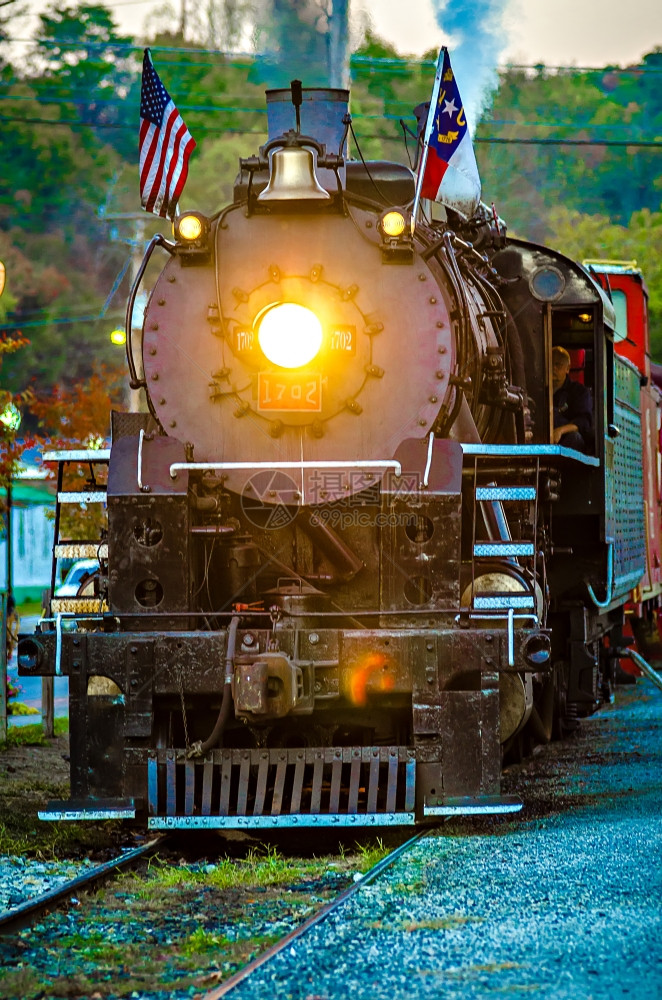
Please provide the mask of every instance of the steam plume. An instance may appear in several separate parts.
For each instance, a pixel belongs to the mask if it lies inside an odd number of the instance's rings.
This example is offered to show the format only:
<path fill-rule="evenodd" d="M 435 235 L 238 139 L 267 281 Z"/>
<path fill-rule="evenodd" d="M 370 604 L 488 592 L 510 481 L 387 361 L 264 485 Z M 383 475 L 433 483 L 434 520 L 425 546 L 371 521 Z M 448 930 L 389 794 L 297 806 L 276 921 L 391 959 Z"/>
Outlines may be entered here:
<path fill-rule="evenodd" d="M 496 82 L 496 67 L 500 55 L 507 45 L 508 39 L 504 24 L 504 15 L 509 0 L 433 0 L 433 7 L 439 28 L 447 35 L 451 36 L 448 44 L 452 66 L 463 102 L 469 127 L 473 131 L 477 124 L 490 92 Z"/>

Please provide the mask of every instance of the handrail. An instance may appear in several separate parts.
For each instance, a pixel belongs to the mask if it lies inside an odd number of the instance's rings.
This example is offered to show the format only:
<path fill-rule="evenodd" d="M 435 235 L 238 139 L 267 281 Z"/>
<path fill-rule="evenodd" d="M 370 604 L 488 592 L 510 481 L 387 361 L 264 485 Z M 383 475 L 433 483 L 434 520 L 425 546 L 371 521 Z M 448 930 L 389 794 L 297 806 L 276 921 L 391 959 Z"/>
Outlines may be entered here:
<path fill-rule="evenodd" d="M 170 468 L 170 475 L 173 480 L 177 478 L 178 471 L 199 471 L 214 470 L 223 471 L 248 470 L 307 469 L 377 468 L 392 469 L 398 479 L 402 474 L 401 463 L 396 460 L 390 460 L 302 461 L 238 462 L 209 462 L 171 463 Z"/>

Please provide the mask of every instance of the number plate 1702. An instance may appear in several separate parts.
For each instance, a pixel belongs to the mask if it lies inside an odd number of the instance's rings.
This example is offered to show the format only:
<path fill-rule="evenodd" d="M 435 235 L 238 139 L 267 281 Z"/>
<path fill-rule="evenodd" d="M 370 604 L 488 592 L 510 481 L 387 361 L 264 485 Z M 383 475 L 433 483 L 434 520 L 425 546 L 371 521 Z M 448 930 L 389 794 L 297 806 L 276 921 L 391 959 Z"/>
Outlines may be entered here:
<path fill-rule="evenodd" d="M 291 373 L 258 373 L 258 410 L 263 411 L 298 412 L 320 412 L 322 408 L 322 396 L 321 375 Z"/>

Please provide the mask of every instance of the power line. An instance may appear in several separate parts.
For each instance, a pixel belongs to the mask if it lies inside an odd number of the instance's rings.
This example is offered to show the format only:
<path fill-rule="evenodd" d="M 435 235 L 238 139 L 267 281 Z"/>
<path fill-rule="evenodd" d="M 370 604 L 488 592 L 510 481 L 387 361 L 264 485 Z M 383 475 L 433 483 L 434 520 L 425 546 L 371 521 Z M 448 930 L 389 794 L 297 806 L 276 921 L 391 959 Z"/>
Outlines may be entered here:
<path fill-rule="evenodd" d="M 113 98 L 82 97 L 76 96 L 79 92 L 66 95 L 46 96 L 43 92 L 35 95 L 24 95 L 0 94 L 0 102 L 30 102 L 41 105 L 80 105 L 84 107 L 91 105 L 128 110 L 127 102 Z M 574 121 L 533 121 L 489 118 L 479 122 L 480 125 L 526 128 L 563 128 L 601 130 L 612 129 L 622 130 L 622 122 L 603 123 L 586 121 L 581 123 Z M 181 112 L 242 114 L 264 116 L 268 113 L 265 107 L 246 107 L 235 105 L 210 105 L 188 104 L 178 101 L 177 106 Z M 408 104 L 405 112 L 389 111 L 376 114 L 368 114 L 361 112 L 352 112 L 353 121 L 397 121 L 406 116 L 411 117 L 411 110 Z M 130 108 L 131 114 L 135 114 L 135 108 Z M 626 143 L 632 145 L 633 140 Z"/>
<path fill-rule="evenodd" d="M 95 322 L 108 319 L 121 314 L 120 310 L 112 310 L 102 315 L 96 314 L 77 317 L 66 317 L 10 323 L 0 322 L 0 330 L 4 331 L 11 330 L 21 330 L 25 328 L 31 328 L 58 325 L 74 325 L 85 322 L 86 323 Z"/>
<path fill-rule="evenodd" d="M 621 140 L 599 139 L 581 139 L 545 137 L 520 137 L 474 136 L 473 143 L 486 144 L 545 145 L 556 146 L 583 146 L 637 148 L 662 148 L 662 140 L 625 139 Z M 0 122 L 13 122 L 48 125 L 54 127 L 61 126 L 112 129 L 129 129 L 137 131 L 137 127 L 132 123 L 88 121 L 76 119 L 53 119 L 0 115 Z M 252 135 L 264 137 L 264 131 L 260 130 L 232 127 L 211 126 L 196 122 L 196 130 L 219 134 Z M 362 134 L 362 140 L 374 139 L 402 142 L 402 136 L 378 134 Z"/>
<path fill-rule="evenodd" d="M 643 63 L 625 67 L 615 66 L 586 66 L 513 63 L 503 63 L 494 68 L 497 72 L 514 70 L 601 74 L 622 74 L 639 76 L 650 73 L 662 75 L 662 67 Z M 41 39 L 33 38 L 7 38 L 8 43 L 33 44 L 37 47 L 114 50 L 137 54 L 142 52 L 146 45 L 131 42 L 97 41 L 82 39 Z M 229 53 L 224 50 L 206 47 L 149 45 L 150 50 L 154 53 L 166 53 L 213 56 L 221 56 L 226 64 L 244 65 L 247 60 L 255 62 L 260 60 L 260 53 Z M 365 56 L 354 52 L 350 57 L 350 66 L 382 67 L 386 70 L 401 67 L 417 67 L 425 69 L 434 69 L 437 63 L 433 60 L 409 58 Z M 207 65 L 197 62 L 173 61 L 168 65 Z M 133 0 L 133 2 L 148 2 L 148 0 Z"/>

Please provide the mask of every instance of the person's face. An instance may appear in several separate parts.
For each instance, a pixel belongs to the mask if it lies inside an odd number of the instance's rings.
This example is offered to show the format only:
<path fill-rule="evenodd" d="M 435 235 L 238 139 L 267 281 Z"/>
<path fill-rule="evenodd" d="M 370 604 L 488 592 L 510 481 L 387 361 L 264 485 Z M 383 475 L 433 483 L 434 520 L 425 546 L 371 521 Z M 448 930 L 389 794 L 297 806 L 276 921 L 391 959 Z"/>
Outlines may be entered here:
<path fill-rule="evenodd" d="M 570 363 L 569 359 L 565 358 L 561 355 L 552 355 L 552 379 L 554 391 L 557 391 L 563 384 L 570 368 Z"/>

